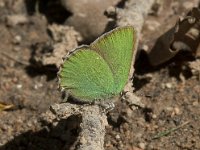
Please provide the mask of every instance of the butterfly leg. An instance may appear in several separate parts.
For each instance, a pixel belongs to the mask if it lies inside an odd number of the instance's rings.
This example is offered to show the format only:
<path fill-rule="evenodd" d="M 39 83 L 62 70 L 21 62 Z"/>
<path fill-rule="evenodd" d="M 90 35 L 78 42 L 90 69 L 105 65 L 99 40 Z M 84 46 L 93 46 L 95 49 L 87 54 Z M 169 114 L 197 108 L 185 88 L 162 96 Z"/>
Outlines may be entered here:
<path fill-rule="evenodd" d="M 115 108 L 115 104 L 113 102 L 101 101 L 99 104 L 99 105 L 102 109 L 102 112 L 106 113 L 114 109 Z"/>

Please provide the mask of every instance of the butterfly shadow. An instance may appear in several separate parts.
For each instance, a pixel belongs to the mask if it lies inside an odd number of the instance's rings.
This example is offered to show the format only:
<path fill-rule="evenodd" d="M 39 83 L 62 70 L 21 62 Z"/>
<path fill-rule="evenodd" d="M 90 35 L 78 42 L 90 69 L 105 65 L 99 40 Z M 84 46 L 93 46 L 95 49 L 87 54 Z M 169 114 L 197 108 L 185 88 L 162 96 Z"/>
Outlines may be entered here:
<path fill-rule="evenodd" d="M 71 16 L 73 14 L 69 11 L 68 11 L 62 6 L 61 1 L 49 0 L 41 1 L 43 0 L 24 0 L 24 2 L 26 6 L 27 13 L 31 16 L 37 13 L 40 13 L 44 15 L 49 23 L 52 23 L 63 24 L 67 18 Z"/>
<path fill-rule="evenodd" d="M 141 49 L 141 51 L 138 55 L 138 56 L 134 65 L 134 69 L 135 69 L 133 76 L 132 84 L 134 87 L 134 92 L 138 91 L 139 90 L 144 86 L 149 83 L 151 79 L 150 77 L 146 77 L 145 74 L 149 73 L 154 72 L 160 69 L 160 68 L 152 66 L 148 60 L 148 58 L 147 54 L 143 51 Z"/>
<path fill-rule="evenodd" d="M 31 44 L 30 50 L 31 48 L 31 56 L 29 60 L 29 65 L 25 67 L 26 72 L 30 77 L 34 77 L 44 75 L 48 76 L 47 77 L 47 81 L 49 81 L 55 79 L 57 76 L 58 69 L 55 64 L 43 65 L 43 64 L 41 60 L 42 56 L 48 53 L 51 53 L 53 50 L 52 46 L 48 45 L 50 44 L 42 43 L 36 43 L 32 45 Z"/>
<path fill-rule="evenodd" d="M 182 51 L 178 53 L 178 54 L 168 61 L 157 66 L 152 66 L 148 59 L 148 58 L 147 54 L 143 51 L 140 53 L 137 60 L 136 61 L 134 66 L 135 70 L 133 77 L 134 77 L 132 83 L 134 87 L 134 90 L 135 92 L 139 90 L 144 86 L 149 83 L 150 83 L 151 79 L 152 78 L 144 75 L 150 73 L 158 72 L 162 69 L 165 68 L 169 71 L 168 72 L 169 77 L 173 77 L 180 81 L 180 75 L 183 75 L 185 79 L 188 79 L 193 76 L 192 75 L 191 69 L 185 65 L 186 63 L 190 61 L 194 61 L 195 59 L 190 53 Z"/>
<path fill-rule="evenodd" d="M 188 79 L 192 77 L 193 76 L 191 68 L 188 66 L 188 62 L 195 61 L 195 60 L 194 56 L 190 55 L 192 54 L 188 52 L 183 52 L 183 51 L 179 53 L 171 60 L 173 62 L 169 64 L 168 68 L 169 72 L 169 76 L 171 77 L 175 77 L 178 81 L 181 81 L 181 76 L 185 77 L 184 78 L 184 79 Z"/>
<path fill-rule="evenodd" d="M 81 118 L 78 116 L 70 116 L 69 118 L 60 120 L 56 126 L 53 126 L 53 125 L 46 122 L 42 122 L 43 125 L 44 123 L 44 128 L 36 132 L 30 131 L 28 131 L 19 135 L 14 137 L 13 139 L 2 146 L 1 145 L 0 150 L 50 150 L 67 150 L 76 149 L 76 143 L 78 135 L 79 135 Z"/>

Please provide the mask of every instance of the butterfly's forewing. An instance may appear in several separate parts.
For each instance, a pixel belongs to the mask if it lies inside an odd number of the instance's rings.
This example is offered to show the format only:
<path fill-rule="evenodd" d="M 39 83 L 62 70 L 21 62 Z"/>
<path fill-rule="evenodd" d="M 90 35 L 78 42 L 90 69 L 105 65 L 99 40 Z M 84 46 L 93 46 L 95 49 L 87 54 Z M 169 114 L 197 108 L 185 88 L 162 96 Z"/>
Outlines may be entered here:
<path fill-rule="evenodd" d="M 115 85 L 114 89 L 115 88 L 114 93 L 118 93 L 122 91 L 127 81 L 131 65 L 135 40 L 135 32 L 133 28 L 134 27 L 123 27 L 115 29 L 114 30 L 106 34 L 95 41 L 90 45 L 91 49 L 95 50 L 99 55 L 103 57 L 103 58 L 107 63 L 111 70 L 113 74 Z"/>
<path fill-rule="evenodd" d="M 113 87 L 114 83 L 113 75 L 109 67 L 105 61 L 99 54 L 94 51 L 89 49 L 87 46 L 84 46 L 79 48 L 67 58 L 64 62 L 58 75 L 59 75 L 60 79 L 60 86 L 63 88 L 67 89 L 70 94 L 75 98 L 80 100 L 87 101 L 98 99 L 104 99 L 108 98 L 112 96 Z"/>

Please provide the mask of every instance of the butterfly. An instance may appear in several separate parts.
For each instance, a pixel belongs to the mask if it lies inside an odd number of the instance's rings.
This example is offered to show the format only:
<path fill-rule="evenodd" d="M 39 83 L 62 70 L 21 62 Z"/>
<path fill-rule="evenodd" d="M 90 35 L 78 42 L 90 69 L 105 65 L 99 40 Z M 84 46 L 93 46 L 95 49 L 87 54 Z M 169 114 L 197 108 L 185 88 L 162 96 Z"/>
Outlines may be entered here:
<path fill-rule="evenodd" d="M 79 47 L 68 53 L 63 62 L 58 73 L 59 83 L 61 89 L 66 90 L 70 96 L 80 101 L 91 102 L 97 100 L 102 100 L 109 99 L 118 95 L 122 91 L 125 86 L 127 82 L 131 66 L 132 59 L 134 50 L 136 37 L 136 33 L 133 27 L 129 26 L 119 27 L 104 34 L 98 38 L 92 43 L 89 45 L 83 45 Z"/>

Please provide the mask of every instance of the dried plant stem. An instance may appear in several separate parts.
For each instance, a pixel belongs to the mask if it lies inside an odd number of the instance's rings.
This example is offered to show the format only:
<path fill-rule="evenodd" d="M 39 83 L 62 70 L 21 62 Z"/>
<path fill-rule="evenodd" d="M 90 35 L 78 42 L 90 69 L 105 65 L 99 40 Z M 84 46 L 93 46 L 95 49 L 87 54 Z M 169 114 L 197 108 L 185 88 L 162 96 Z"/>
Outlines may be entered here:
<path fill-rule="evenodd" d="M 29 63 L 25 61 L 21 61 L 14 57 L 15 56 L 10 56 L 10 55 L 4 52 L 0 52 L 0 53 L 9 59 L 14 61 L 22 65 L 27 66 L 29 65 Z"/>
<path fill-rule="evenodd" d="M 76 115 L 81 116 L 81 122 L 80 127 L 81 131 L 80 131 L 78 139 L 80 141 L 76 142 L 79 144 L 75 147 L 78 147 L 79 150 L 103 150 L 104 142 L 105 131 L 105 127 L 107 124 L 107 118 L 104 112 L 103 114 L 102 112 L 98 105 L 80 105 L 67 103 L 63 103 L 61 104 L 55 104 L 50 107 L 51 111 L 60 118 L 67 118 L 72 115 Z"/>
<path fill-rule="evenodd" d="M 158 139 L 164 136 L 166 136 L 172 133 L 173 132 L 174 132 L 185 126 L 191 122 L 189 121 L 187 121 L 177 127 L 170 129 L 164 131 L 159 133 L 151 139 L 155 140 L 153 139 Z"/>

